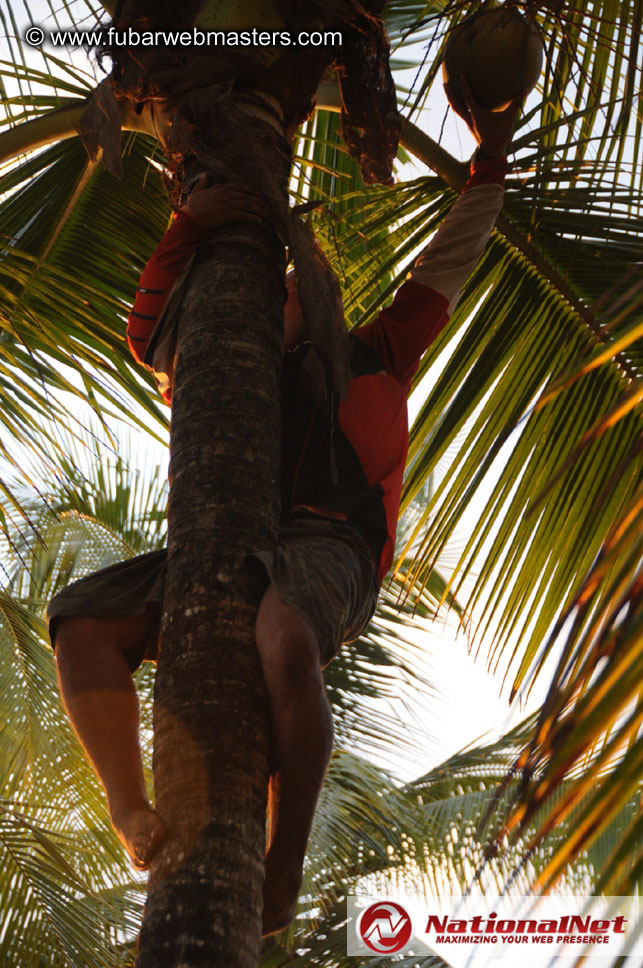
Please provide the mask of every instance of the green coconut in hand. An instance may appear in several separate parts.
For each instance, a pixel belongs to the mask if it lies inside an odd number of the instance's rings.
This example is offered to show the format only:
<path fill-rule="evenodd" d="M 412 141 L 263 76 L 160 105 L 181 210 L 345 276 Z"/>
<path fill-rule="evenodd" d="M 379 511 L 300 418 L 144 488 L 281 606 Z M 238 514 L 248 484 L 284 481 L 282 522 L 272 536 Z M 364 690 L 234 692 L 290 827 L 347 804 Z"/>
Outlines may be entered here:
<path fill-rule="evenodd" d="M 464 75 L 477 102 L 487 110 L 501 111 L 516 97 L 524 98 L 535 85 L 542 69 L 543 47 L 539 31 L 533 23 L 529 23 L 513 6 L 504 5 L 499 7 L 488 8 L 462 21 L 451 33 L 447 42 L 443 62 L 443 79 L 459 99 L 464 101 L 460 78 Z"/>

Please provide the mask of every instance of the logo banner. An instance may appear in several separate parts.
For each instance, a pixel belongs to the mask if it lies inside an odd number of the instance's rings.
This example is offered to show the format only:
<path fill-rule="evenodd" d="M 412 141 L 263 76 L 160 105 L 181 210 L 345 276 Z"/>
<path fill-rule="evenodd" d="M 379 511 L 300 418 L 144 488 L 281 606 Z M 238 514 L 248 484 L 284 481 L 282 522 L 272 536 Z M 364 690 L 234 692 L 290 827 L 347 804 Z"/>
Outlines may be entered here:
<path fill-rule="evenodd" d="M 640 898 L 633 897 L 604 897 L 557 895 L 541 897 L 506 896 L 495 899 L 478 895 L 463 898 L 455 896 L 432 899 L 402 896 L 378 897 L 354 895 L 348 898 L 347 917 L 347 955 L 365 957 L 408 956 L 437 954 L 456 968 L 461 965 L 483 968 L 487 965 L 511 964 L 518 957 L 522 965 L 548 965 L 555 957 L 557 966 L 574 965 L 579 957 L 601 957 L 607 965 L 617 956 L 626 955 L 626 964 L 641 965 L 643 958 L 643 924 Z"/>

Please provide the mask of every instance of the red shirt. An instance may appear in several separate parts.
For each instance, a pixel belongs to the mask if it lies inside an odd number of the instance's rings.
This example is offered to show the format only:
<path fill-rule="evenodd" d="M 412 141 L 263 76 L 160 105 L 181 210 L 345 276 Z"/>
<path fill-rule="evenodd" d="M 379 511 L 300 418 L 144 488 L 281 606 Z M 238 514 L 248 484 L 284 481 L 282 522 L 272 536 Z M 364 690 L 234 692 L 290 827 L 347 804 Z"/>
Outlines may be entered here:
<path fill-rule="evenodd" d="M 374 553 L 380 583 L 391 566 L 408 444 L 407 397 L 422 354 L 446 325 L 460 289 L 483 250 L 501 204 L 506 159 L 475 161 L 462 197 L 453 207 L 392 302 L 373 322 L 350 333 L 351 383 L 343 400 L 320 398 L 312 388 L 320 382 L 311 379 L 311 369 L 321 365 L 310 342 L 284 354 L 282 386 L 282 511 L 301 505 L 346 521 L 365 537 Z M 145 268 L 127 327 L 128 342 L 136 358 L 143 362 L 145 348 L 172 287 L 196 248 L 210 233 L 186 213 L 180 212 Z M 170 403 L 171 389 L 162 394 Z"/>

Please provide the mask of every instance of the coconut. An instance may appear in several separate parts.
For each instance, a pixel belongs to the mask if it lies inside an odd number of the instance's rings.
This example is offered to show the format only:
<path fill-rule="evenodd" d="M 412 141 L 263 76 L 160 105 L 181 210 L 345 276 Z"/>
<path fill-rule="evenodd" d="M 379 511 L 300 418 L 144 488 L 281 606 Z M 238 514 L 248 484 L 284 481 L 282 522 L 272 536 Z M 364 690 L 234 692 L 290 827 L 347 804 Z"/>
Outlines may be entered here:
<path fill-rule="evenodd" d="M 482 107 L 496 111 L 503 110 L 516 96 L 524 98 L 535 85 L 541 72 L 543 57 L 543 46 L 539 31 L 533 23 L 528 23 L 514 7 L 505 5 L 484 10 L 466 19 L 453 29 L 447 42 L 443 62 L 443 79 L 463 101 L 460 79 L 464 73 L 475 99 Z"/>

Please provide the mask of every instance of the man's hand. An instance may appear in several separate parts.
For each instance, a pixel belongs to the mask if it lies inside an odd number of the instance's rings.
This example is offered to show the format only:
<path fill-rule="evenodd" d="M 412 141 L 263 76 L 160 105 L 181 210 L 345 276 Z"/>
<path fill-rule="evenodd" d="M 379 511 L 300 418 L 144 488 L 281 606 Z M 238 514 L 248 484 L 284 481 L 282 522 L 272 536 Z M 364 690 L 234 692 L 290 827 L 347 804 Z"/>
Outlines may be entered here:
<path fill-rule="evenodd" d="M 461 75 L 460 79 L 462 94 L 462 99 L 451 85 L 445 84 L 444 89 L 450 105 L 457 114 L 464 119 L 477 142 L 479 148 L 484 154 L 495 157 L 505 156 L 511 139 L 516 115 L 522 104 L 523 96 L 517 96 L 503 111 L 493 111 L 483 108 L 476 100 L 465 76 Z"/>
<path fill-rule="evenodd" d="M 234 183 L 226 184 L 216 184 L 207 188 L 208 175 L 204 173 L 195 186 L 181 210 L 186 212 L 204 227 L 215 228 L 232 221 L 249 221 L 260 222 L 268 216 L 267 208 L 261 203 L 259 194 L 241 184 Z"/>

